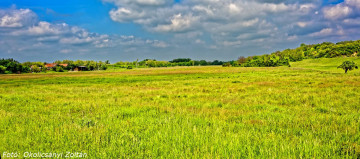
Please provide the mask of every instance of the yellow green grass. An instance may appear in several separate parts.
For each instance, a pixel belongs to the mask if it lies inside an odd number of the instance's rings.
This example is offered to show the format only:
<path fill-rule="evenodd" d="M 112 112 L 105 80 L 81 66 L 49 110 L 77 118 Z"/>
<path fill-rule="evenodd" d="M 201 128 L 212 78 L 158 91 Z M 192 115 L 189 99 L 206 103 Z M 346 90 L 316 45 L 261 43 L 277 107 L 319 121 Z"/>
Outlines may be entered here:
<path fill-rule="evenodd" d="M 0 75 L 0 152 L 78 152 L 87 153 L 89 158 L 356 158 L 360 157 L 360 80 L 360 71 L 354 70 L 345 75 L 342 70 L 330 69 L 320 70 L 314 67 L 302 67 L 293 62 L 292 67 L 265 68 L 181 67 L 125 70 L 117 71 L 38 74 Z"/>

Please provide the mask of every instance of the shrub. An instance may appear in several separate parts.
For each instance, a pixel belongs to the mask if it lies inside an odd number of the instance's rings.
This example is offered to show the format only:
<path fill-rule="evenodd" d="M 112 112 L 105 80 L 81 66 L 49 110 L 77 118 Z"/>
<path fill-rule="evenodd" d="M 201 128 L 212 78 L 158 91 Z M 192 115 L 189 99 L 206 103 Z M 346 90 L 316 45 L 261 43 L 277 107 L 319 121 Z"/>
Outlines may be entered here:
<path fill-rule="evenodd" d="M 64 71 L 63 67 L 59 66 L 56 67 L 56 72 L 64 72 Z"/>
<path fill-rule="evenodd" d="M 231 65 L 231 63 L 229 62 L 225 63 L 223 63 L 222 66 L 225 67 L 230 67 Z"/>
<path fill-rule="evenodd" d="M 105 64 L 103 65 L 101 65 L 100 69 L 103 70 L 107 70 L 108 66 Z"/>
<path fill-rule="evenodd" d="M 7 68 L 4 66 L 0 65 L 0 72 L 1 74 L 5 73 L 5 72 Z"/>
<path fill-rule="evenodd" d="M 47 72 L 47 68 L 46 67 L 42 67 L 42 72 L 46 72 L 45 73 Z"/>
<path fill-rule="evenodd" d="M 31 68 L 32 72 L 38 73 L 42 70 L 36 65 L 33 65 Z"/>

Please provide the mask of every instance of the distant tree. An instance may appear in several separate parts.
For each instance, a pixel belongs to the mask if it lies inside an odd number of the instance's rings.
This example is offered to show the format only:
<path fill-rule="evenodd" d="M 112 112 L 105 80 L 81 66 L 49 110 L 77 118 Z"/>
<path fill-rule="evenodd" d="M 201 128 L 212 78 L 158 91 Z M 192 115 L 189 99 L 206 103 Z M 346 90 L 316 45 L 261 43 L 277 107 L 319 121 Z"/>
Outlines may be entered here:
<path fill-rule="evenodd" d="M 237 61 L 238 61 L 239 65 L 240 64 L 246 63 L 246 58 L 244 56 L 240 56 Z"/>
<path fill-rule="evenodd" d="M 227 63 L 223 63 L 222 66 L 223 67 L 231 67 L 232 66 L 230 62 L 225 62 Z"/>
<path fill-rule="evenodd" d="M 193 66 L 195 65 L 195 62 L 196 61 L 192 60 L 188 62 Z"/>
<path fill-rule="evenodd" d="M 41 72 L 41 69 L 38 67 L 40 66 L 35 65 L 31 66 L 32 73 L 33 72 L 37 73 Z"/>
<path fill-rule="evenodd" d="M 192 60 L 189 58 L 177 58 L 179 59 L 175 59 L 171 61 L 168 62 L 174 63 L 185 62 L 189 62 Z"/>
<path fill-rule="evenodd" d="M 10 58 L 11 59 L 0 59 L 0 65 L 1 65 L 5 67 L 6 67 L 6 72 L 4 73 L 8 72 L 6 73 L 18 73 L 22 71 L 22 66 L 19 62 L 15 60 Z"/>
<path fill-rule="evenodd" d="M 352 61 L 344 61 L 341 65 L 336 68 L 341 68 L 346 71 L 345 72 L 346 74 L 349 70 L 350 71 L 354 69 L 358 69 L 358 66 Z"/>
<path fill-rule="evenodd" d="M 204 66 L 208 65 L 208 62 L 204 60 L 200 60 L 199 63 L 199 65 Z"/>
<path fill-rule="evenodd" d="M 211 65 L 222 65 L 224 62 L 217 60 L 213 60 L 215 61 L 211 62 Z"/>
<path fill-rule="evenodd" d="M 58 60 L 57 59 L 54 63 L 58 64 L 62 64 L 62 61 Z"/>
<path fill-rule="evenodd" d="M 105 64 L 110 64 L 109 60 L 107 60 L 106 59 Z"/>

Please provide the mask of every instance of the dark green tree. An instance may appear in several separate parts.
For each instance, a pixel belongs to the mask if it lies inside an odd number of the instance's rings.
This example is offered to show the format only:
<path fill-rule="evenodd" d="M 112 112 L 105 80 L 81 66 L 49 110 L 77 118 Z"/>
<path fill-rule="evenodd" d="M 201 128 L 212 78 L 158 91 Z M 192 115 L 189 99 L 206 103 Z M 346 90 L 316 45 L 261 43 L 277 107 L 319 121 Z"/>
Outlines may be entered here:
<path fill-rule="evenodd" d="M 352 61 L 344 61 L 341 65 L 336 68 L 341 68 L 345 70 L 345 74 L 346 73 L 349 71 L 353 70 L 354 69 L 358 69 L 358 66 Z"/>

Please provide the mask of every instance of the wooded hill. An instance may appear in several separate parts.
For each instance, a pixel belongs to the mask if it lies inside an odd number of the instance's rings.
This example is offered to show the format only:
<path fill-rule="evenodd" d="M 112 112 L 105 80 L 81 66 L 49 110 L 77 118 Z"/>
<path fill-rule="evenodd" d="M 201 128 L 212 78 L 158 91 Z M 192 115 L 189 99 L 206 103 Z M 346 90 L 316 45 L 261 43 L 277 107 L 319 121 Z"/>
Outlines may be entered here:
<path fill-rule="evenodd" d="M 293 49 L 288 49 L 281 51 L 277 51 L 273 53 L 258 56 L 240 57 L 237 60 L 240 66 L 247 67 L 266 67 L 281 66 L 285 66 L 289 65 L 289 62 L 293 62 L 300 61 L 304 59 L 326 58 L 330 58 L 342 56 L 351 57 L 359 57 L 360 47 L 360 40 L 355 41 L 346 41 L 335 43 L 328 42 L 324 42 L 320 44 L 310 44 L 312 45 L 301 44 L 300 47 Z"/>

